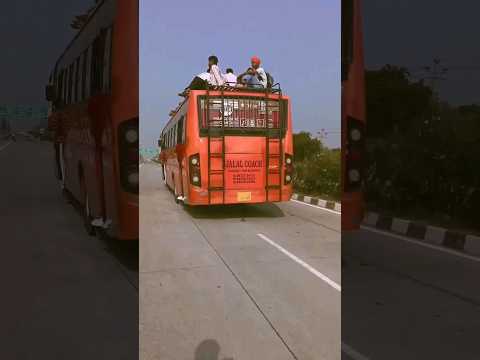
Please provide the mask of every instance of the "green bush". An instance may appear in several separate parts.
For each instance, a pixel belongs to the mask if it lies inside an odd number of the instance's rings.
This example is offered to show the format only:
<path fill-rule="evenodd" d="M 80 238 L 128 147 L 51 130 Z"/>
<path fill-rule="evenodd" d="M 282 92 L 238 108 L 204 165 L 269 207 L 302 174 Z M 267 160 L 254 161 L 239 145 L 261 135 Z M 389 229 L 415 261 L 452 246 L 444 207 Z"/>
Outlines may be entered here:
<path fill-rule="evenodd" d="M 480 106 L 476 105 L 454 106 L 440 100 L 423 81 L 412 81 L 405 70 L 397 67 L 387 66 L 379 70 L 366 72 L 367 88 L 367 175 L 365 192 L 368 205 L 382 211 L 418 218 L 448 219 L 456 223 L 478 226 L 480 207 L 480 168 L 477 163 L 480 156 Z"/>
<path fill-rule="evenodd" d="M 305 194 L 323 197 L 330 199 L 340 200 L 340 187 L 341 154 L 339 149 L 329 149 L 323 146 L 321 140 L 312 137 L 310 133 L 306 132 L 301 132 L 294 135 L 294 157 L 295 171 L 293 179 L 293 184 L 295 191 Z"/>

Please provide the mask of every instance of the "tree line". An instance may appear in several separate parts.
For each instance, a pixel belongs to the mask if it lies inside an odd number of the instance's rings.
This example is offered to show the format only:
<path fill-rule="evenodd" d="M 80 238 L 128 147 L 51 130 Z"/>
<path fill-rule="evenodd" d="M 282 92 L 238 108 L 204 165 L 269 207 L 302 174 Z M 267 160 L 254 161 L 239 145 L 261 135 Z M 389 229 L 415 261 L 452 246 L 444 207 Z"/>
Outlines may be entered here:
<path fill-rule="evenodd" d="M 367 203 L 372 207 L 398 214 L 420 214 L 477 225 L 480 211 L 480 167 L 476 164 L 480 158 L 480 106 L 475 104 L 456 106 L 440 100 L 430 86 L 422 80 L 413 80 L 406 68 L 387 65 L 380 70 L 366 71 L 367 130 L 367 157 L 366 166 L 367 174 L 365 189 Z"/>
<path fill-rule="evenodd" d="M 330 149 L 324 146 L 320 139 L 314 137 L 308 132 L 300 132 L 293 135 L 294 151 L 294 162 L 295 168 L 293 185 L 296 192 L 303 194 L 311 195 L 339 201 L 341 193 L 340 181 L 341 161 L 341 154 L 340 149 Z"/>

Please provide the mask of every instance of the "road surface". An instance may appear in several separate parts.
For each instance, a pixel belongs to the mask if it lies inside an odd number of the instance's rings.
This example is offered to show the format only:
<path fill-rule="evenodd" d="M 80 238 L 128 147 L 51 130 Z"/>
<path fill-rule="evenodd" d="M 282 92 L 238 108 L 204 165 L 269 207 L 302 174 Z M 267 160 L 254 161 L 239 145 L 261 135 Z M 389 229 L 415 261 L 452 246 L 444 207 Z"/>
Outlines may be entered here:
<path fill-rule="evenodd" d="M 140 354 L 141 360 L 206 359 L 264 360 L 301 359 L 307 360 L 340 359 L 340 280 L 341 276 L 340 259 L 340 214 L 293 202 L 282 203 L 277 205 L 253 205 L 189 209 L 175 203 L 172 195 L 161 182 L 160 167 L 153 162 L 141 166 L 140 213 Z"/>
<path fill-rule="evenodd" d="M 478 343 L 478 336 L 480 332 L 480 288 L 478 280 L 480 273 L 480 260 L 442 248 L 433 248 L 420 245 L 416 242 L 410 242 L 407 238 L 364 227 L 361 231 L 342 234 L 342 252 L 346 265 L 342 270 L 343 289 L 342 296 L 342 340 L 350 345 L 360 354 L 372 360 L 381 359 L 451 359 L 474 360 L 480 358 Z M 344 355 L 343 359 L 356 359 Z"/>
<path fill-rule="evenodd" d="M 87 236 L 78 213 L 63 198 L 53 174 L 52 143 L 28 140 L 19 135 L 16 142 L 0 141 L 0 221 L 2 248 L 0 258 L 2 291 L 1 301 L 0 359 L 76 359 L 80 360 L 93 359 L 131 360 L 138 357 L 138 279 L 138 246 L 118 246 L 109 241 Z"/>

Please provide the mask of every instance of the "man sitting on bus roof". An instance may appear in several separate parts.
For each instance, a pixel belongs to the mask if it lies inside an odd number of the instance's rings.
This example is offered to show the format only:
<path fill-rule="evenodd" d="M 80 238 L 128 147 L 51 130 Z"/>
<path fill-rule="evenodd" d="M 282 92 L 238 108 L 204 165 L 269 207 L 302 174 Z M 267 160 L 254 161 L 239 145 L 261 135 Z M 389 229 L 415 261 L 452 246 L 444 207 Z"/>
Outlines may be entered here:
<path fill-rule="evenodd" d="M 210 76 L 209 69 L 207 71 L 199 74 L 195 76 L 191 82 L 188 87 L 185 88 L 183 92 L 179 93 L 178 95 L 183 97 L 187 96 L 189 90 L 199 90 L 206 89 L 208 84 L 210 80 Z"/>
<path fill-rule="evenodd" d="M 208 58 L 208 71 L 203 73 L 196 75 L 190 84 L 183 92 L 177 95 L 184 97 L 188 95 L 189 90 L 202 90 L 206 89 L 208 85 L 220 86 L 225 84 L 225 80 L 218 66 L 218 58 L 213 55 Z"/>
<path fill-rule="evenodd" d="M 261 66 L 260 68 L 261 60 L 256 56 L 251 57 L 251 67 L 244 73 L 238 76 L 237 81 L 251 87 L 260 88 L 267 88 L 267 76 L 265 71 Z"/>
<path fill-rule="evenodd" d="M 210 72 L 209 84 L 212 85 L 217 86 L 221 86 L 225 84 L 225 80 L 222 74 L 218 65 L 218 58 L 213 55 L 208 58 L 209 74 Z"/>
<path fill-rule="evenodd" d="M 237 76 L 234 75 L 233 69 L 229 68 L 226 69 L 226 74 L 223 75 L 226 81 L 226 84 L 229 86 L 236 86 L 237 82 Z"/>

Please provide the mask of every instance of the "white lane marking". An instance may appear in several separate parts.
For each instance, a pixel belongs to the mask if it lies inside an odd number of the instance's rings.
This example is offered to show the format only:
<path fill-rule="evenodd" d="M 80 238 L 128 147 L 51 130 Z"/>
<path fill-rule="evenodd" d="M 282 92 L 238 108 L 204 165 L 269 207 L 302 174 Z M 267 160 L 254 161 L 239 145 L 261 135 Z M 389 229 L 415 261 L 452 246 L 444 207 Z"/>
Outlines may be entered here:
<path fill-rule="evenodd" d="M 414 244 L 432 249 L 460 257 L 471 260 L 476 262 L 480 262 L 480 258 L 470 255 L 466 254 L 441 246 L 434 245 L 429 243 L 426 243 L 420 240 L 414 240 L 404 236 L 384 231 L 369 227 L 370 226 L 361 225 L 360 228 L 364 230 L 384 235 L 401 240 Z"/>
<path fill-rule="evenodd" d="M 343 342 L 341 344 L 341 351 L 348 355 L 350 357 L 355 360 L 369 360 L 367 357 L 359 353 L 359 352 L 352 348 L 348 345 Z"/>
<path fill-rule="evenodd" d="M 341 212 L 340 212 L 326 208 L 325 208 L 318 206 L 310 204 L 300 201 L 292 199 L 290 201 L 304 205 L 320 209 L 326 211 L 336 214 L 341 215 Z"/>
<path fill-rule="evenodd" d="M 336 290 L 341 292 L 341 286 L 329 278 L 325 275 L 321 273 L 311 266 L 279 245 L 277 244 L 266 236 L 260 233 L 256 236 L 258 236 L 276 248 L 296 262 L 305 268 L 313 274 L 325 282 Z"/>
<path fill-rule="evenodd" d="M 1 148 L 0 146 L 0 151 L 4 150 L 5 148 L 9 146 L 12 142 L 11 141 L 7 143 L 3 146 Z"/>

